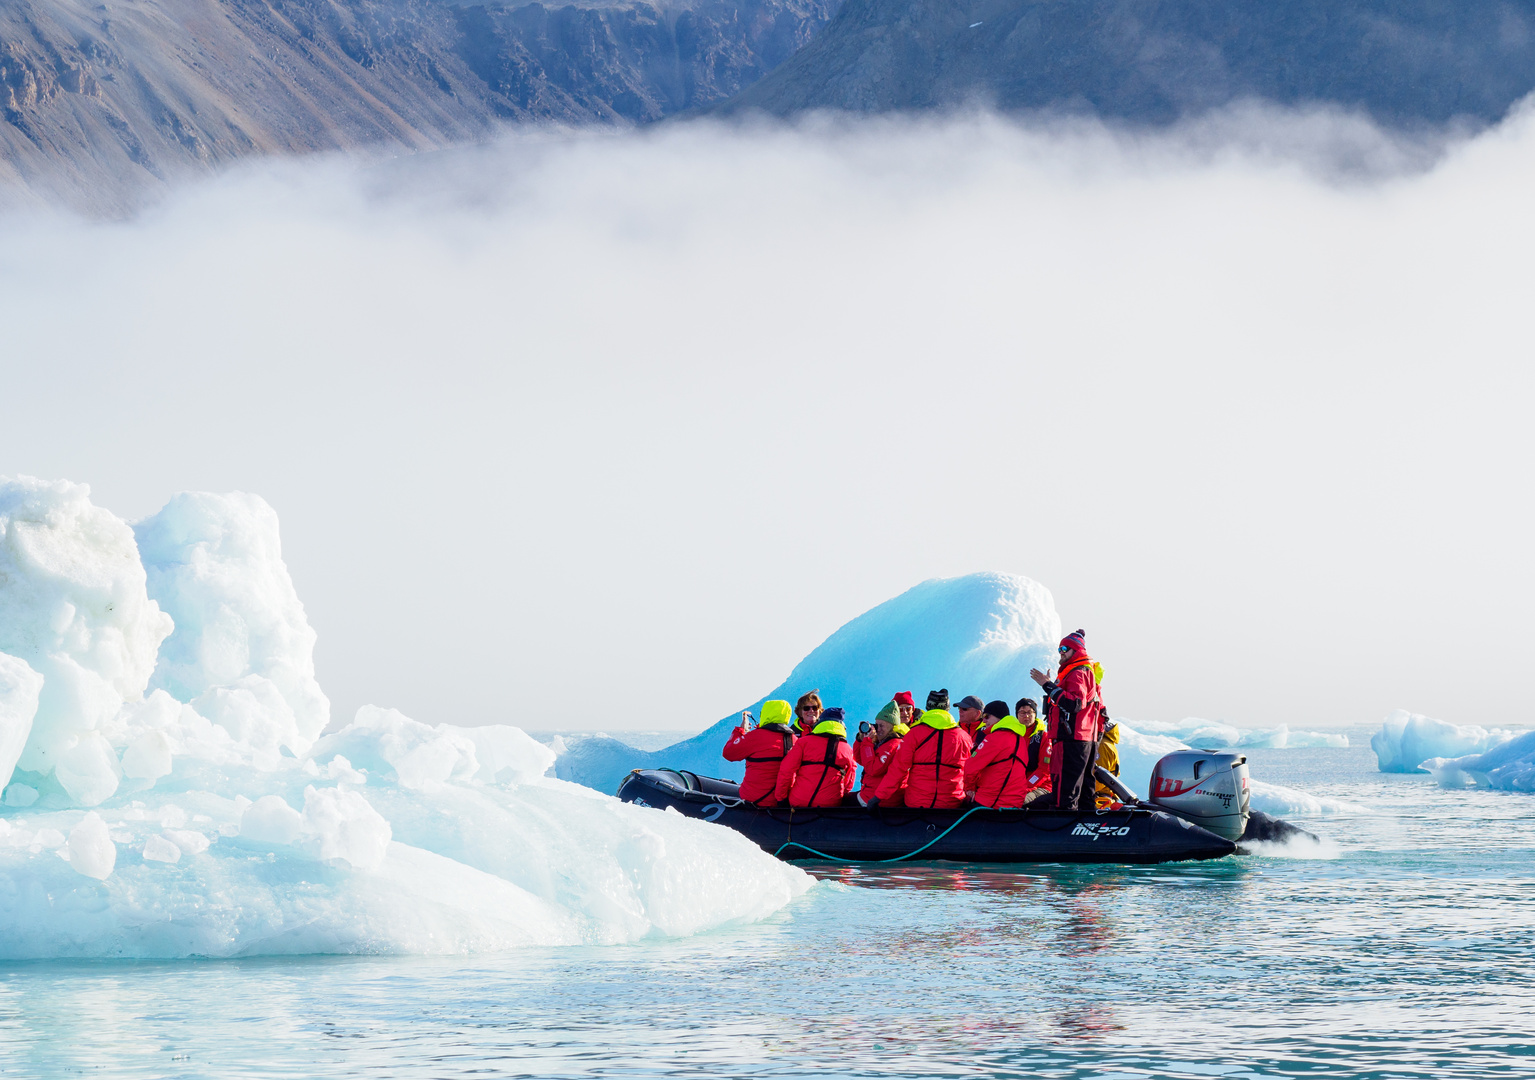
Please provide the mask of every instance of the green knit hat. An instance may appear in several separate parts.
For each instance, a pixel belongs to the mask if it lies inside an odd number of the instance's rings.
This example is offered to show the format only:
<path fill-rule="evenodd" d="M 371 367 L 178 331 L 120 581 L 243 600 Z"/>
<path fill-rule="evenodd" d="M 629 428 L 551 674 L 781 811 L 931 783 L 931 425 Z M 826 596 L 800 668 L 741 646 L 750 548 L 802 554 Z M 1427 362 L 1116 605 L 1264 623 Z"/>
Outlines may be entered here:
<path fill-rule="evenodd" d="M 877 714 L 875 718 L 876 723 L 882 720 L 895 725 L 900 723 L 901 719 L 899 707 L 893 700 L 884 706 Z"/>

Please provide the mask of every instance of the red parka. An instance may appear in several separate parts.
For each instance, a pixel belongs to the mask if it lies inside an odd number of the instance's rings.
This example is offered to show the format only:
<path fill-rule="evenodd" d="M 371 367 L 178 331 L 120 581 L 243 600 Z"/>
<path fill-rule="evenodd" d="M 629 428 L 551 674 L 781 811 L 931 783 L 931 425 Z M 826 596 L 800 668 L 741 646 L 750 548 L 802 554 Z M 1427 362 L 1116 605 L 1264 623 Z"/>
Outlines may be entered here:
<path fill-rule="evenodd" d="M 835 721 L 824 721 L 816 725 L 813 733 L 799 738 L 780 765 L 774 795 L 780 803 L 786 798 L 791 807 L 836 807 L 853 789 L 857 764 L 852 751 L 847 742 L 843 725 Z"/>
<path fill-rule="evenodd" d="M 904 806 L 922 808 L 951 808 L 961 806 L 964 800 L 964 763 L 971 753 L 973 742 L 946 710 L 929 710 L 923 714 L 902 739 L 900 747 L 892 759 L 876 793 L 881 803 L 905 785 Z"/>
<path fill-rule="evenodd" d="M 1050 789 L 1050 780 L 1047 768 L 1036 763 L 1036 769 L 1029 769 L 1029 740 L 1023 726 L 1013 717 L 998 719 L 964 766 L 965 786 L 978 804 L 996 808 L 1014 808 L 1024 806 L 1027 794 L 1036 788 Z"/>
<path fill-rule="evenodd" d="M 1097 683 L 1090 658 L 1083 651 L 1068 659 L 1058 683 L 1046 684 L 1048 731 L 1056 742 L 1066 738 L 1094 742 L 1101 736 L 1104 717 Z"/>
<path fill-rule="evenodd" d="M 855 757 L 862 770 L 862 783 L 859 793 L 864 802 L 876 795 L 878 788 L 902 742 L 902 736 L 893 736 L 876 745 L 871 738 L 860 738 L 854 744 Z M 896 806 L 903 805 L 904 788 L 896 790 L 888 799 L 882 801 L 887 805 Z"/>
<path fill-rule="evenodd" d="M 781 763 L 787 756 L 797 737 L 788 725 L 793 710 L 787 701 L 770 700 L 763 704 L 761 726 L 747 732 L 741 725 L 736 727 L 721 754 L 727 761 L 745 761 L 745 775 L 740 787 L 741 798 L 748 802 L 769 805 L 775 802 L 774 792 Z"/>

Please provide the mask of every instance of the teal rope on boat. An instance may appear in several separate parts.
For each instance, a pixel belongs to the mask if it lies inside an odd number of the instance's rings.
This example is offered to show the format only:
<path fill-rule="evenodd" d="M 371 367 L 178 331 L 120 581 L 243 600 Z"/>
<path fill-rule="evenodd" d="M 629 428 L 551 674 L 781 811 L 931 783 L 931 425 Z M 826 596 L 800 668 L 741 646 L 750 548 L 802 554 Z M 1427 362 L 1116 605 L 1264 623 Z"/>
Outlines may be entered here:
<path fill-rule="evenodd" d="M 968 817 L 979 810 L 992 808 L 977 805 L 967 811 L 941 833 L 917 849 L 904 855 L 888 859 L 872 860 L 852 860 L 840 859 L 794 841 L 787 842 L 773 853 L 777 858 L 784 849 L 796 847 L 829 861 L 846 862 L 864 862 L 872 864 L 893 863 L 912 858 L 933 845 L 951 832 Z"/>

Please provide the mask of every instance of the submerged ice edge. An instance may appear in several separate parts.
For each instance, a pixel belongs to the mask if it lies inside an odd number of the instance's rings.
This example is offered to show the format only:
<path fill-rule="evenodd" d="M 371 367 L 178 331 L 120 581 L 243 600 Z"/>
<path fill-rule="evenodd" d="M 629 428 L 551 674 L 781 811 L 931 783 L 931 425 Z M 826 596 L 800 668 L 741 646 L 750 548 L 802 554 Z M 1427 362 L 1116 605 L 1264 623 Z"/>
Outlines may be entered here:
<path fill-rule="evenodd" d="M 310 953 L 455 953 L 684 935 L 773 913 L 809 887 L 810 878 L 726 830 L 639 807 L 545 776 L 555 755 L 515 727 L 432 727 L 369 705 L 341 732 L 320 739 L 331 707 L 314 679 L 314 636 L 282 559 L 276 514 L 256 495 L 183 494 L 135 529 L 91 503 L 86 486 L 21 478 L 0 485 L 0 958 L 215 956 Z"/>

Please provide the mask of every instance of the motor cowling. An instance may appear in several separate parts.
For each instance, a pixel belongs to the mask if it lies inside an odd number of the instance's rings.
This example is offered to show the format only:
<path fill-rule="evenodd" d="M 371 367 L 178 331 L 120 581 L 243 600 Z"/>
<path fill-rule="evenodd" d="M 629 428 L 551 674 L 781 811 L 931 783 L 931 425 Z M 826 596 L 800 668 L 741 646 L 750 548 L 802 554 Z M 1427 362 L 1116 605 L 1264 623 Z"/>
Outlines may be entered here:
<path fill-rule="evenodd" d="M 1250 788 L 1246 755 L 1214 751 L 1184 750 L 1165 755 L 1152 770 L 1150 785 L 1150 800 L 1158 806 L 1231 841 L 1239 840 L 1245 832 L 1249 816 Z"/>

